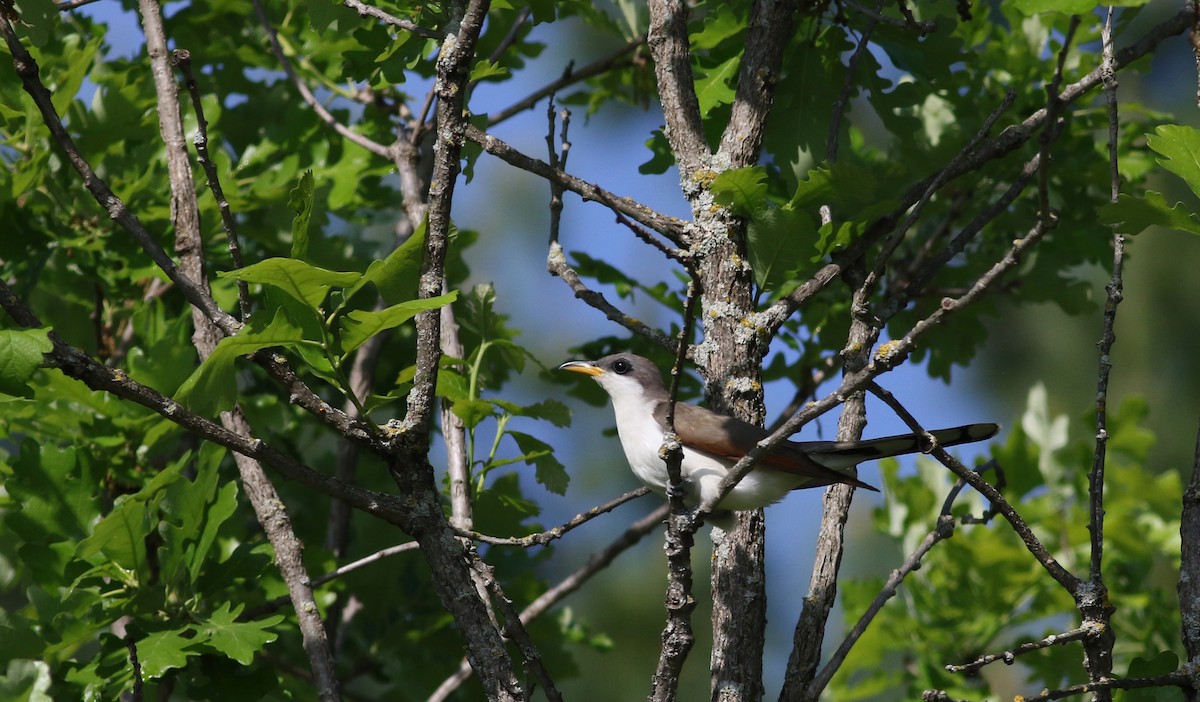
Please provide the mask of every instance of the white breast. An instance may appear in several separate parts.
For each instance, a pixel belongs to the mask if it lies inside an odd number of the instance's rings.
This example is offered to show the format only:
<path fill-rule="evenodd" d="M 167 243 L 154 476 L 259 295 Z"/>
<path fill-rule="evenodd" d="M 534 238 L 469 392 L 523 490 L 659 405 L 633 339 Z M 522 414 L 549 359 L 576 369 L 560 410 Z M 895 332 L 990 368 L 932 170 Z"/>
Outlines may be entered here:
<path fill-rule="evenodd" d="M 640 396 L 613 396 L 613 402 L 618 432 L 628 462 L 634 474 L 651 489 L 661 494 L 666 492 L 669 480 L 665 462 L 658 455 L 663 442 L 663 430 L 653 418 L 655 403 L 643 401 Z M 743 510 L 764 507 L 781 499 L 799 484 L 800 478 L 776 471 L 756 469 L 749 473 L 719 505 L 721 509 Z M 713 455 L 685 448 L 681 469 L 687 492 L 687 504 L 694 507 L 700 502 L 716 495 L 720 481 L 725 477 L 732 463 Z"/>

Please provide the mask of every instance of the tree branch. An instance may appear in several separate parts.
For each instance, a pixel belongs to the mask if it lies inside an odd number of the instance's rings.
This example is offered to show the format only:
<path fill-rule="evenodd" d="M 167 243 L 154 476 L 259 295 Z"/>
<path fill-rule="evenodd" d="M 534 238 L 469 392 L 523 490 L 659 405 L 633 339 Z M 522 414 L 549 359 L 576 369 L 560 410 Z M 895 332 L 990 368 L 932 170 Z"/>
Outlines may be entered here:
<path fill-rule="evenodd" d="M 592 555 L 585 564 L 537 598 L 521 612 L 520 619 L 526 625 L 544 613 L 567 596 L 580 588 L 592 577 L 608 566 L 620 554 L 634 545 L 661 524 L 668 511 L 668 505 L 664 504 L 647 516 L 637 521 L 604 549 Z M 429 698 L 426 702 L 444 702 L 472 673 L 471 667 L 464 658 L 456 672 L 445 680 Z"/>
<path fill-rule="evenodd" d="M 736 90 L 729 121 L 722 134 L 718 155 L 727 157 L 732 167 L 749 166 L 757 162 L 761 148 L 764 126 L 774 100 L 784 53 L 788 44 L 792 40 L 800 5 L 799 0 L 756 0 L 751 8 L 743 55 L 740 64 Z"/>
<path fill-rule="evenodd" d="M 601 515 L 610 512 L 617 507 L 649 493 L 649 488 L 642 486 L 577 515 L 565 523 L 551 529 L 521 537 L 499 537 L 491 536 L 467 529 L 457 529 L 460 536 L 491 545 L 528 547 L 537 546 L 545 546 L 562 537 L 567 533 Z"/>
<path fill-rule="evenodd" d="M 1055 645 L 1059 645 L 1096 636 L 1100 633 L 1095 624 L 1086 624 L 1066 632 L 1050 635 L 1040 640 L 1024 643 L 998 654 L 985 654 L 973 661 L 960 665 L 945 665 L 947 672 L 963 674 L 973 674 L 985 666 L 998 661 L 1002 661 L 1007 665 L 1012 665 L 1018 656 Z"/>
<path fill-rule="evenodd" d="M 240 474 L 243 488 L 274 551 L 275 561 L 290 595 L 318 697 L 327 702 L 336 702 L 341 699 L 340 688 L 328 639 L 303 561 L 302 546 L 291 527 L 291 521 L 283 502 L 260 464 L 252 458 L 235 453 L 234 458 Z M 207 298 L 211 297 L 205 272 L 198 205 L 178 100 L 178 92 L 171 63 L 159 0 L 138 0 L 156 92 L 159 129 L 164 143 L 171 191 L 171 212 L 176 234 L 176 249 L 185 273 L 200 285 Z M 209 357 L 223 336 L 222 331 L 198 308 L 192 307 L 194 330 L 193 340 L 202 362 Z M 230 431 L 245 437 L 252 433 L 249 423 L 239 408 L 221 414 L 221 423 Z"/>
<path fill-rule="evenodd" d="M 612 53 L 576 70 L 569 66 L 559 78 L 545 85 L 509 106 L 487 116 L 487 126 L 493 126 L 533 107 L 542 99 L 553 95 L 563 88 L 615 69 L 631 65 L 627 57 L 635 52 L 646 43 L 646 36 L 642 35 L 630 41 Z"/>
<path fill-rule="evenodd" d="M 439 42 L 445 39 L 444 34 L 418 25 L 409 20 L 394 16 L 380 9 L 357 0 L 342 0 L 342 5 L 357 12 L 360 17 L 370 17 L 416 35 Z"/>
<path fill-rule="evenodd" d="M 688 31 L 688 8 L 683 0 L 650 0 L 648 4 L 650 15 L 648 42 L 654 58 L 658 89 L 665 120 L 665 133 L 676 159 L 682 180 L 687 181 L 710 153 L 704 134 L 691 64 Z"/>
<path fill-rule="evenodd" d="M 658 454 L 665 462 L 668 475 L 668 501 L 669 509 L 664 550 L 666 554 L 668 583 L 664 601 L 668 616 L 661 637 L 662 645 L 649 699 L 655 702 L 673 702 L 677 698 L 680 673 L 695 640 L 690 617 L 695 607 L 691 553 L 698 522 L 692 521 L 684 498 L 686 494 L 682 474 L 683 447 L 675 428 L 675 412 L 682 368 L 692 336 L 698 286 L 694 278 L 689 284 L 684 309 L 683 323 L 677 341 L 672 369 L 663 441 Z"/>
<path fill-rule="evenodd" d="M 621 197 L 593 184 L 561 171 L 540 160 L 526 156 L 501 140 L 467 123 L 464 128 L 466 138 L 482 147 L 485 152 L 497 157 L 515 167 L 561 185 L 565 189 L 577 194 L 586 201 L 595 201 L 616 212 L 620 213 L 661 234 L 677 246 L 682 246 L 690 225 L 681 220 L 658 213 L 628 197 Z"/>
<path fill-rule="evenodd" d="M 270 48 L 280 65 L 303 99 L 319 118 L 345 139 L 376 155 L 392 160 L 391 150 L 386 146 L 355 132 L 343 124 L 318 101 L 305 82 L 301 80 L 279 42 L 277 33 L 260 0 L 252 0 L 258 18 L 267 35 Z M 353 0 L 347 0 L 343 4 L 349 5 Z"/>

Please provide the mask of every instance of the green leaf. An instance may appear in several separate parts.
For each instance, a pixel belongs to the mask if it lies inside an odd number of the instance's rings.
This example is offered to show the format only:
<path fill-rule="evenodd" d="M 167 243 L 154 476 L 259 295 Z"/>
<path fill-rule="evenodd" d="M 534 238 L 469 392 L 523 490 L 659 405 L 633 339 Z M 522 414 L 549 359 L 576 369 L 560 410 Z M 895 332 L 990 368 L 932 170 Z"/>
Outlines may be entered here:
<path fill-rule="evenodd" d="M 691 35 L 690 40 L 693 49 L 706 50 L 714 48 L 727 39 L 734 37 L 745 31 L 745 24 L 729 6 L 724 4 L 719 4 L 704 17 L 704 26 L 702 30 Z"/>
<path fill-rule="evenodd" d="M 189 636 L 189 626 L 181 629 L 162 631 L 151 633 L 136 642 L 138 657 L 144 675 L 150 678 L 159 678 L 169 670 L 186 667 L 188 658 L 199 654 L 194 648 L 195 640 Z"/>
<path fill-rule="evenodd" d="M 1200 130 L 1187 126 L 1168 124 L 1157 127 L 1154 135 L 1147 135 L 1147 144 L 1154 151 L 1165 158 L 1157 159 L 1159 164 L 1184 180 L 1196 195 L 1200 197 Z"/>
<path fill-rule="evenodd" d="M 279 346 L 287 347 L 295 345 L 304 340 L 301 330 L 289 320 L 281 309 L 264 329 L 257 328 L 262 318 L 257 318 L 235 335 L 221 340 L 210 355 L 179 388 L 174 398 L 200 414 L 208 414 L 230 409 L 236 400 L 237 387 L 234 363 L 238 357 L 254 353 L 264 348 Z"/>
<path fill-rule="evenodd" d="M 208 645 L 232 659 L 244 665 L 248 665 L 253 662 L 254 658 L 266 645 L 277 638 L 277 634 L 269 630 L 284 620 L 282 614 L 247 622 L 238 622 L 237 617 L 245 606 L 240 604 L 235 608 L 228 602 L 224 602 L 211 616 L 208 620 L 199 625 L 197 629 Z"/>
<path fill-rule="evenodd" d="M 714 195 L 714 199 L 717 204 L 730 208 L 735 214 L 756 217 L 765 209 L 767 192 L 766 173 L 765 168 L 757 166 L 726 170 L 715 177 L 709 185 L 709 189 Z"/>
<path fill-rule="evenodd" d="M 91 535 L 79 543 L 76 549 L 76 557 L 86 560 L 99 553 L 123 569 L 136 572 L 139 576 L 149 576 L 149 572 L 139 573 L 146 561 L 145 541 L 148 534 L 157 526 L 156 503 L 168 485 L 180 479 L 180 471 L 184 463 L 178 462 L 155 475 L 137 494 L 119 497 L 113 510 L 96 525 Z"/>
<path fill-rule="evenodd" d="M 1012 0 L 1012 5 L 1024 15 L 1029 16 L 1046 12 L 1057 12 L 1068 15 L 1089 13 L 1101 6 L 1137 7 L 1146 4 L 1150 0 L 1117 0 L 1113 2 L 1106 0 Z"/>
<path fill-rule="evenodd" d="M 475 63 L 472 68 L 469 81 L 473 82 L 495 78 L 507 77 L 509 73 L 508 69 L 499 63 L 491 61 L 487 59 L 483 59 Z"/>
<path fill-rule="evenodd" d="M 73 446 L 57 447 L 52 445 L 42 446 L 32 438 L 22 441 L 16 460 L 11 463 L 11 475 L 4 475 L 4 486 L 9 498 L 21 508 L 18 512 L 5 515 L 5 524 L 14 531 L 23 531 L 20 527 L 27 519 L 40 537 L 39 550 L 44 550 L 47 544 L 66 537 L 71 544 L 89 534 L 90 526 L 99 513 L 94 476 L 90 476 L 79 460 L 77 449 Z M 29 542 L 34 540 L 34 533 L 22 534 Z"/>
<path fill-rule="evenodd" d="M 289 206 L 295 214 L 291 227 L 292 237 L 291 257 L 297 259 L 303 259 L 307 258 L 309 242 L 309 228 L 314 202 L 314 181 L 313 172 L 310 168 L 303 173 L 297 186 L 290 191 Z"/>
<path fill-rule="evenodd" d="M 819 255 L 816 247 L 817 233 L 814 224 L 807 214 L 785 207 L 781 208 L 771 207 L 762 211 L 759 216 L 751 220 L 748 227 L 749 256 L 757 287 L 762 291 L 778 292 L 787 281 L 805 277 L 805 273 L 815 268 L 813 261 Z"/>
<path fill-rule="evenodd" d="M 201 447 L 194 480 L 181 480 L 169 485 L 160 506 L 165 515 L 159 530 L 164 542 L 160 555 L 164 577 L 171 581 L 186 574 L 189 582 L 195 584 L 204 565 L 211 558 L 219 558 L 219 551 L 212 548 L 220 527 L 236 512 L 238 488 L 237 481 L 229 481 L 220 486 L 220 461 L 227 454 L 224 448 L 206 442 Z M 180 460 L 191 460 L 190 454 Z"/>
<path fill-rule="evenodd" d="M 551 492 L 561 495 L 565 494 L 569 481 L 569 476 L 564 466 L 553 456 L 553 447 L 546 443 L 528 434 L 510 431 L 511 435 L 524 455 L 522 459 L 535 466 L 535 474 L 536 480 Z"/>
<path fill-rule="evenodd" d="M 350 272 L 339 272 L 326 270 L 296 259 L 279 257 L 268 259 L 240 269 L 218 273 L 218 277 L 232 277 L 251 283 L 270 285 L 279 289 L 289 296 L 301 302 L 310 309 L 318 311 L 331 287 L 349 287 L 354 285 L 362 278 L 361 274 Z"/>
<path fill-rule="evenodd" d="M 467 399 L 453 403 L 450 410 L 460 418 L 468 429 L 473 428 L 481 421 L 495 414 L 493 404 L 485 400 L 477 399 Z"/>
<path fill-rule="evenodd" d="M 1163 195 L 1153 191 L 1147 191 L 1144 198 L 1122 193 L 1116 203 L 1108 203 L 1099 209 L 1099 218 L 1101 222 L 1114 227 L 1118 232 L 1129 235 L 1140 234 L 1150 227 L 1162 227 L 1188 233 L 1200 235 L 1200 219 L 1195 212 L 1188 211 L 1181 202 L 1172 207 L 1168 205 Z"/>
<path fill-rule="evenodd" d="M 2 329 L 0 333 L 0 392 L 22 397 L 33 397 L 33 391 L 28 385 L 34 374 L 44 363 L 44 355 L 53 350 L 53 344 L 48 338 L 49 329 L 32 329 L 18 330 Z"/>
<path fill-rule="evenodd" d="M 448 294 L 426 299 L 403 302 L 379 311 L 356 310 L 341 319 L 341 345 L 344 353 L 349 353 L 376 334 L 401 325 L 421 312 L 442 307 L 455 301 L 458 296 L 458 291 L 452 291 Z"/>
<path fill-rule="evenodd" d="M 554 426 L 562 428 L 570 425 L 571 419 L 571 410 L 562 402 L 553 399 L 549 399 L 525 407 L 519 415 L 541 419 L 551 422 Z"/>
<path fill-rule="evenodd" d="M 12 702 L 53 702 L 53 697 L 48 694 L 51 684 L 50 668 L 44 661 L 22 660 L 9 660 L 5 674 L 0 677 L 0 699 Z"/>
<path fill-rule="evenodd" d="M 352 286 L 345 292 L 347 301 L 368 284 L 374 284 L 387 305 L 415 298 L 421 261 L 423 256 L 427 223 L 425 219 L 402 244 L 394 249 L 385 259 L 373 261 L 368 267 L 366 273 Z"/>
<path fill-rule="evenodd" d="M 707 116 L 711 110 L 720 105 L 732 104 L 735 96 L 735 91 L 731 86 L 737 76 L 740 64 L 741 55 L 740 53 L 712 68 L 694 67 L 696 94 L 702 116 Z"/>

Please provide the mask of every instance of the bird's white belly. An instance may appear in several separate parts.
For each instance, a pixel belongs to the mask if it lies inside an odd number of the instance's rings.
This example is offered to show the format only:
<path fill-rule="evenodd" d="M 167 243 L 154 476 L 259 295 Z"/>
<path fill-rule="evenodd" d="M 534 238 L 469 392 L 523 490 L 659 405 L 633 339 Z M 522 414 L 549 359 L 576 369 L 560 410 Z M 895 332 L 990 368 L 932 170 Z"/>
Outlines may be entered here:
<path fill-rule="evenodd" d="M 655 422 L 640 422 L 633 419 L 641 413 L 617 411 L 617 427 L 628 462 L 634 474 L 652 490 L 664 495 L 670 482 L 666 464 L 659 456 L 664 437 Z M 726 510 L 746 510 L 764 507 L 781 499 L 802 482 L 801 478 L 782 472 L 756 468 L 743 478 L 717 507 Z M 733 463 L 706 453 L 685 448 L 681 468 L 686 491 L 686 503 L 693 507 L 717 494 L 719 485 Z"/>

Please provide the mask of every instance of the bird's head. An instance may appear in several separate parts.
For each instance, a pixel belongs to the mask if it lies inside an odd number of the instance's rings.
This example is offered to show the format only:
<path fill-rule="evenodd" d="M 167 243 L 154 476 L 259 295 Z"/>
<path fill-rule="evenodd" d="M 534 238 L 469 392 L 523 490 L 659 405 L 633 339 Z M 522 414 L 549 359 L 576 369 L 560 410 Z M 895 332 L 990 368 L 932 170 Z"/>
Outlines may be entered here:
<path fill-rule="evenodd" d="M 590 375 L 608 393 L 615 403 L 620 404 L 622 400 L 657 400 L 666 398 L 667 392 L 659 370 L 649 359 L 629 353 L 619 353 L 607 356 L 595 361 L 571 361 L 561 365 L 559 369 Z"/>

